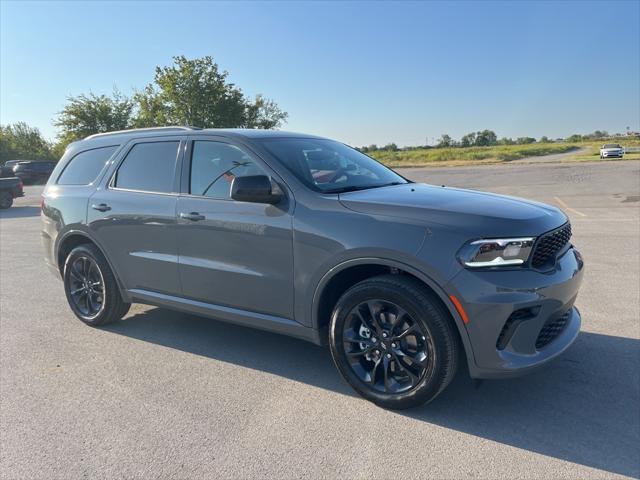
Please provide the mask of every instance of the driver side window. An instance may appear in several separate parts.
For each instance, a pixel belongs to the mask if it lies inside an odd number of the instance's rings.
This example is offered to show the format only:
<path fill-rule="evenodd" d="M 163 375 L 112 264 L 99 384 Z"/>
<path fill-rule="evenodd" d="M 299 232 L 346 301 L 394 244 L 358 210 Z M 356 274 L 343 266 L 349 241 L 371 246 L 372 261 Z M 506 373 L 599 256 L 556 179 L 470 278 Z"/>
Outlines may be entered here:
<path fill-rule="evenodd" d="M 251 175 L 269 175 L 244 152 L 238 147 L 224 143 L 212 141 L 194 141 L 191 159 L 190 184 L 189 194 L 221 199 L 231 199 L 231 183 L 235 177 Z"/>

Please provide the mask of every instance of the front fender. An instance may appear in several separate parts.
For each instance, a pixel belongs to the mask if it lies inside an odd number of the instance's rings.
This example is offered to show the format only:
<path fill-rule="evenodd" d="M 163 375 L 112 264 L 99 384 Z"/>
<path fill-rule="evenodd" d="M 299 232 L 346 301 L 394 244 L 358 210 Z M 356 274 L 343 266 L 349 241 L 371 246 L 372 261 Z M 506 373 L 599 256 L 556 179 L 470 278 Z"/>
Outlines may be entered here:
<path fill-rule="evenodd" d="M 422 281 L 429 289 L 433 291 L 447 308 L 455 324 L 466 353 L 467 361 L 472 369 L 475 366 L 473 353 L 467 330 L 461 317 L 448 295 L 438 282 L 428 275 L 412 266 L 404 262 L 393 259 L 377 257 L 363 257 L 359 258 L 353 258 L 338 264 L 326 272 L 318 283 L 315 289 L 310 313 L 312 321 L 313 329 L 320 330 L 320 320 L 319 316 L 320 306 L 320 301 L 323 291 L 335 276 L 346 269 L 359 265 L 378 265 L 397 269 L 410 274 Z"/>

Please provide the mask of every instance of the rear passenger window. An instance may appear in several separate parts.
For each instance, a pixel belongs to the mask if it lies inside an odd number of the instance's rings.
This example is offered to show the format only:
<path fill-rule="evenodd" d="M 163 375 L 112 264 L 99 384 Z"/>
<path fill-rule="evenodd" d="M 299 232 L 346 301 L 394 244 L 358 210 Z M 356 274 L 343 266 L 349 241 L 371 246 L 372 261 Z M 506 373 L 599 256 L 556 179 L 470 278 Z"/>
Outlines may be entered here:
<path fill-rule="evenodd" d="M 144 143 L 137 144 L 131 149 L 117 171 L 114 182 L 114 187 L 124 189 L 162 193 L 169 193 L 173 191 L 176 160 L 180 141 Z"/>
<path fill-rule="evenodd" d="M 231 199 L 230 189 L 234 177 L 253 175 L 267 175 L 264 170 L 253 161 L 245 152 L 234 146 L 223 143 L 211 141 L 194 141 L 191 163 L 190 182 L 190 194 L 222 199 Z"/>
<path fill-rule="evenodd" d="M 97 177 L 106 163 L 119 146 L 110 146 L 108 147 L 98 148 L 82 152 L 74 156 L 66 166 L 56 182 L 61 185 L 87 185 L 93 182 Z M 51 167 L 47 165 L 43 165 L 43 170 Z"/>

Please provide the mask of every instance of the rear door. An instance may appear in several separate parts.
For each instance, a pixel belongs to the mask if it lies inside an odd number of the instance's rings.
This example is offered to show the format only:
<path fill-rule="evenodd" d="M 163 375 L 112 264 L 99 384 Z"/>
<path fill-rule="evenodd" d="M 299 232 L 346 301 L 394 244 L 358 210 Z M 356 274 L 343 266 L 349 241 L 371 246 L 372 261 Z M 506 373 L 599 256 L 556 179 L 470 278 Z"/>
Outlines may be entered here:
<path fill-rule="evenodd" d="M 292 226 L 293 198 L 290 192 L 286 192 L 287 198 L 277 205 L 240 202 L 230 199 L 231 180 L 237 176 L 265 174 L 272 177 L 286 191 L 286 187 L 264 163 L 243 145 L 233 143 L 224 137 L 190 137 L 183 163 L 182 192 L 178 200 L 179 260 L 181 281 L 185 297 L 208 303 L 293 319 L 293 271 Z"/>
<path fill-rule="evenodd" d="M 128 145 L 114 169 L 90 199 L 88 209 L 88 225 L 106 252 L 126 289 L 137 289 L 179 296 L 181 289 L 178 275 L 177 256 L 176 206 L 179 181 L 179 165 L 184 145 L 183 137 L 157 137 L 137 140 Z"/>

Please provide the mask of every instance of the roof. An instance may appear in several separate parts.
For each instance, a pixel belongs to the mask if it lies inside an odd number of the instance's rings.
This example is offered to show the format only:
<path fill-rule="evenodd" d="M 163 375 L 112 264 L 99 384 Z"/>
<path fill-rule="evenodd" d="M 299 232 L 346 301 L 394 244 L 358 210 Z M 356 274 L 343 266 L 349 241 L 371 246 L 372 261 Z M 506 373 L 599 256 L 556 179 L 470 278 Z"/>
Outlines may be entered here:
<path fill-rule="evenodd" d="M 166 127 L 158 127 L 124 130 L 95 134 L 85 138 L 82 142 L 88 141 L 108 145 L 115 141 L 127 140 L 132 137 L 148 137 L 163 136 L 177 134 L 191 133 L 198 135 L 210 133 L 222 135 L 230 137 L 261 138 L 291 137 L 304 138 L 320 138 L 313 135 L 276 130 L 254 129 L 202 129 L 198 127 L 184 126 L 168 126 Z"/>
<path fill-rule="evenodd" d="M 281 138 L 285 137 L 292 138 L 290 137 L 307 138 L 320 138 L 315 135 L 293 132 L 277 130 L 257 129 L 203 129 L 202 132 L 207 132 L 241 136 L 247 138 Z"/>

